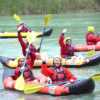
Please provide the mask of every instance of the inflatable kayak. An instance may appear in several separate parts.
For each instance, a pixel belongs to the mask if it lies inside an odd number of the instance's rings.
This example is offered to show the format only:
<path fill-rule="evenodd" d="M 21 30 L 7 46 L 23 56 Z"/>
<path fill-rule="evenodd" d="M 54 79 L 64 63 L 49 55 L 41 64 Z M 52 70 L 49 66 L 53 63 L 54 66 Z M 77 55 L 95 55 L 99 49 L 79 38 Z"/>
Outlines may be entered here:
<path fill-rule="evenodd" d="M 0 38 L 17 38 L 18 36 L 17 37 L 17 32 L 3 32 L 5 33 L 0 33 Z M 27 32 L 23 32 L 22 35 L 23 39 L 24 38 L 27 36 Z M 40 34 L 42 32 L 35 32 L 36 34 Z"/>
<path fill-rule="evenodd" d="M 5 33 L 0 33 L 0 38 L 17 38 L 17 32 L 3 32 Z M 22 37 L 25 38 L 27 34 L 28 33 L 22 33 Z"/>
<path fill-rule="evenodd" d="M 67 84 L 66 83 L 62 85 L 56 85 L 58 84 L 52 85 L 54 84 L 49 84 L 43 87 L 36 92 L 36 93 L 47 94 L 58 96 L 62 95 L 77 94 L 89 93 L 93 92 L 94 88 L 95 88 L 95 84 L 93 80 L 90 78 L 89 79 L 77 80 L 77 81 L 73 83 Z M 20 90 L 17 90 L 15 87 L 16 83 L 16 79 L 15 81 L 11 76 L 13 75 L 14 71 L 14 69 L 11 69 L 6 67 L 4 68 L 3 79 L 3 84 L 5 89 L 9 89 L 18 91 Z M 22 92 L 24 92 L 24 88 L 23 90 L 20 91 Z"/>
<path fill-rule="evenodd" d="M 74 68 L 78 68 L 87 66 L 91 66 L 96 65 L 100 63 L 100 55 L 98 55 L 100 54 L 96 55 L 90 58 L 86 59 L 85 59 L 78 57 L 73 57 L 69 59 L 62 59 L 62 65 L 64 65 L 66 67 Z M 4 65 L 5 65 L 10 68 L 16 68 L 17 67 L 17 63 L 16 58 L 12 58 L 8 57 L 0 56 L 0 62 Z M 39 68 L 41 66 L 42 62 L 42 60 L 35 60 L 34 67 L 35 68 Z M 48 66 L 53 66 L 53 58 L 48 58 L 48 60 L 46 62 Z"/>
<path fill-rule="evenodd" d="M 43 31 L 45 32 L 37 32 L 33 31 L 30 33 L 35 34 L 36 37 L 49 36 L 50 36 L 53 30 L 52 28 L 48 28 Z M 3 32 L 5 33 L 0 33 L 0 38 L 17 38 L 18 37 L 17 33 L 18 34 L 17 32 Z M 22 37 L 25 38 L 26 37 L 28 33 L 26 32 L 22 32 Z"/>

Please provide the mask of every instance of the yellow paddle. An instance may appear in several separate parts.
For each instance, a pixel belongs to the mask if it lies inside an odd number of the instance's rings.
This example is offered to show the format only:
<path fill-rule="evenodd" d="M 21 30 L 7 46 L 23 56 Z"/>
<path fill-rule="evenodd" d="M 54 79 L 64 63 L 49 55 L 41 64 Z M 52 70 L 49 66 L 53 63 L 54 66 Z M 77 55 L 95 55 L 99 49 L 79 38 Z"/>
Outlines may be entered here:
<path fill-rule="evenodd" d="M 38 84 L 33 85 L 29 84 L 25 84 L 23 74 L 24 70 L 23 70 L 25 67 L 26 60 L 28 55 L 28 51 L 26 55 L 26 56 L 23 67 L 21 68 L 22 70 L 21 74 L 17 80 L 16 79 L 15 89 L 22 91 L 24 90 L 24 92 L 28 94 L 29 92 L 30 94 L 30 90 L 33 94 L 34 93 L 40 90 L 41 85 L 36 85 Z M 29 33 L 27 38 L 29 43 L 28 50 L 29 52 L 29 47 L 31 43 L 32 43 L 35 38 L 34 36 L 34 39 L 30 33 Z M 49 14 L 48 16 L 44 17 L 44 23 L 45 27 L 48 25 L 49 19 L 50 21 Z M 42 42 L 43 40 L 43 36 L 40 43 L 40 49 L 41 47 Z M 20 85 L 20 83 L 21 83 L 21 84 Z"/>
<path fill-rule="evenodd" d="M 23 75 L 25 67 L 26 61 L 28 55 L 30 44 L 31 44 L 33 40 L 31 39 L 29 39 L 29 43 L 28 48 L 25 59 L 23 66 L 21 68 L 21 74 L 17 79 L 15 83 L 15 89 L 21 91 L 25 90 L 24 89 L 25 83 Z"/>
<path fill-rule="evenodd" d="M 49 23 L 52 17 L 49 13 L 48 15 L 44 16 L 44 27 L 47 27 L 48 25 L 48 21 Z"/>
<path fill-rule="evenodd" d="M 100 81 L 100 73 L 98 73 L 93 75 L 89 78 L 91 78 L 96 81 Z"/>
<path fill-rule="evenodd" d="M 25 84 L 24 93 L 29 94 L 38 92 L 43 86 L 42 86 L 38 84 Z M 46 15 L 44 18 L 44 28 L 46 28 L 47 27 L 49 22 L 51 18 L 51 15 Z M 43 40 L 43 36 L 40 43 L 40 45 L 39 49 L 41 49 L 41 47 Z M 33 40 L 32 38 L 33 38 L 31 35 L 29 41 L 30 39 Z"/>
<path fill-rule="evenodd" d="M 21 91 L 25 90 L 24 89 L 25 83 L 23 76 L 23 74 L 21 74 L 17 80 L 15 82 L 15 89 Z"/>
<path fill-rule="evenodd" d="M 43 86 L 39 84 L 32 84 L 28 83 L 30 84 L 25 84 L 24 93 L 26 94 L 30 94 L 35 93 L 40 91 L 40 90 Z"/>
<path fill-rule="evenodd" d="M 14 14 L 13 17 L 17 22 L 21 22 L 21 17 L 16 14 Z"/>
<path fill-rule="evenodd" d="M 43 31 L 45 31 L 45 29 L 48 25 L 48 24 L 51 19 L 51 15 L 49 14 L 45 16 L 44 17 L 44 27 Z M 39 49 L 41 49 L 42 44 L 43 42 L 43 38 L 44 40 L 43 35 L 40 42 L 40 46 Z M 40 52 L 40 50 L 38 51 Z"/>

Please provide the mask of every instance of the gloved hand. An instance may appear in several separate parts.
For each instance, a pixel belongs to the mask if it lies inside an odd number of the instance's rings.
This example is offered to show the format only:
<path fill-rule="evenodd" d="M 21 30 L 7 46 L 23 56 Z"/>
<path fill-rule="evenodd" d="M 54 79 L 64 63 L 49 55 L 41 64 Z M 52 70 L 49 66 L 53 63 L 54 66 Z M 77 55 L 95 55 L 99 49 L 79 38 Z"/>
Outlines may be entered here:
<path fill-rule="evenodd" d="M 62 33 L 66 33 L 67 31 L 68 30 L 64 28 L 62 31 Z"/>
<path fill-rule="evenodd" d="M 24 24 L 25 23 L 22 23 L 17 26 L 17 30 L 18 32 L 22 32 L 22 31 Z"/>
<path fill-rule="evenodd" d="M 33 31 L 29 28 L 23 23 L 19 24 L 17 27 L 17 31 L 20 32 L 29 32 Z"/>

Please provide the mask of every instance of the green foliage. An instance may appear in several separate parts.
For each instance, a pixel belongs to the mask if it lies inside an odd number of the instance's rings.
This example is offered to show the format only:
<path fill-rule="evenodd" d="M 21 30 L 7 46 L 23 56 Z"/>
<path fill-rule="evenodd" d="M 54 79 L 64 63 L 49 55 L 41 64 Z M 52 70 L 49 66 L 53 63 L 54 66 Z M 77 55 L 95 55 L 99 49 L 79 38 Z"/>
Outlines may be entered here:
<path fill-rule="evenodd" d="M 0 15 L 12 15 L 13 13 L 22 14 L 40 14 L 55 13 L 64 13 L 68 11 L 86 10 L 99 11 L 100 9 L 100 0 L 0 0 Z"/>

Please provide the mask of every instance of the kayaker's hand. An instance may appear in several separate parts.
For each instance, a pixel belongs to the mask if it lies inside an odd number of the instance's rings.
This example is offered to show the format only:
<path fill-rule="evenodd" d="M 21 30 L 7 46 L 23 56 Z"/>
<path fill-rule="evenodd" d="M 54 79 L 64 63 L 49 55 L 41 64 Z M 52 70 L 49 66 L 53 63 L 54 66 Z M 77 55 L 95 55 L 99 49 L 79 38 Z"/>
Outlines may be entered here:
<path fill-rule="evenodd" d="M 64 28 L 62 31 L 62 33 L 66 33 L 67 31 L 68 30 Z"/>
<path fill-rule="evenodd" d="M 24 23 L 22 23 L 18 25 L 17 28 L 18 33 L 20 33 L 22 30 Z"/>

